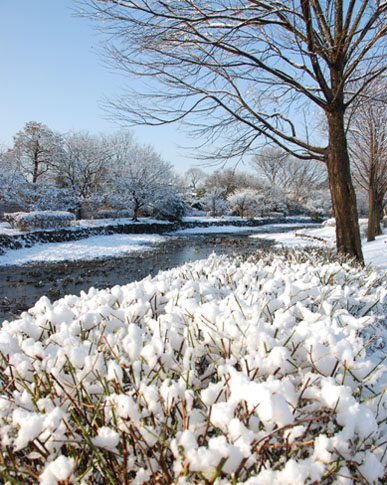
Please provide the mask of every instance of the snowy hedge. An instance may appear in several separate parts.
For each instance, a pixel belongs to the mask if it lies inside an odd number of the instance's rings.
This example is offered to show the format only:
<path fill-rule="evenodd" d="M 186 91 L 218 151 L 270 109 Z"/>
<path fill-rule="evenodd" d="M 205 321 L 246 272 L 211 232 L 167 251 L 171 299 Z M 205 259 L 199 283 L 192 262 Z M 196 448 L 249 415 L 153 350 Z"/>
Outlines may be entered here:
<path fill-rule="evenodd" d="M 4 214 L 4 219 L 11 224 L 12 227 L 24 231 L 36 229 L 45 229 L 69 226 L 75 219 L 74 214 L 64 211 L 35 211 L 33 212 L 19 212 Z"/>
<path fill-rule="evenodd" d="M 94 218 L 98 219 L 117 218 L 132 218 L 133 216 L 133 211 L 129 209 L 127 210 L 105 209 L 101 209 L 97 211 L 96 211 L 94 215 Z"/>
<path fill-rule="evenodd" d="M 386 434 L 386 404 L 377 330 L 387 306 L 387 289 L 379 274 L 302 253 L 291 256 L 261 256 L 258 260 L 238 261 L 215 256 L 121 287 L 67 296 L 52 304 L 45 296 L 18 320 L 4 323 L 0 333 L 0 344 L 2 389 L 0 399 L 0 475 L 5 483 L 59 483 L 208 484 L 292 485 L 310 483 L 376 483 L 382 480 L 386 456 L 382 453 Z"/>

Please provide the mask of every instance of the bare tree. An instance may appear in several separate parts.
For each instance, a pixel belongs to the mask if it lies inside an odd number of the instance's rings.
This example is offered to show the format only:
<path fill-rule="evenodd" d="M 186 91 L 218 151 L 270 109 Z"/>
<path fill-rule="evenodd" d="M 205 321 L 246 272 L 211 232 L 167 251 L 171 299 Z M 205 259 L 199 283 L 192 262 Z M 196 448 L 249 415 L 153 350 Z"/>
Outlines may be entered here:
<path fill-rule="evenodd" d="M 327 181 L 327 173 L 325 165 L 315 161 L 307 161 L 298 159 L 281 150 L 270 147 L 262 150 L 253 157 L 251 163 L 252 168 L 257 172 L 258 177 L 265 179 L 272 185 L 277 186 L 285 191 L 294 200 L 300 202 L 305 202 L 310 195 L 312 190 L 318 189 L 323 183 Z"/>
<path fill-rule="evenodd" d="M 201 169 L 197 167 L 192 167 L 186 171 L 184 175 L 184 178 L 186 182 L 190 187 L 194 191 L 195 191 L 199 188 L 199 184 L 204 181 L 204 180 L 206 176 L 205 172 Z"/>
<path fill-rule="evenodd" d="M 381 223 L 383 216 L 385 199 L 387 192 L 387 110 L 386 81 L 372 84 L 365 95 L 359 98 L 357 103 L 353 107 L 353 111 L 350 117 L 349 142 L 354 178 L 358 185 L 368 193 L 368 224 L 367 237 L 368 241 L 374 240 L 376 236 L 381 234 Z"/>
<path fill-rule="evenodd" d="M 257 172 L 258 176 L 267 180 L 272 185 L 276 185 L 281 186 L 283 179 L 283 173 L 288 157 L 288 153 L 278 148 L 268 147 L 262 150 L 258 153 L 254 155 L 250 163 L 252 168 Z"/>
<path fill-rule="evenodd" d="M 83 0 L 87 13 L 95 16 L 102 28 L 110 32 L 108 55 L 114 65 L 132 75 L 141 77 L 150 90 L 120 100 L 112 105 L 123 118 L 133 123 L 160 124 L 183 120 L 190 121 L 197 135 L 206 135 L 209 143 L 222 137 L 226 141 L 214 155 L 220 159 L 243 154 L 257 146 L 263 138 L 302 159 L 317 159 L 327 163 L 332 201 L 336 220 L 336 238 L 339 251 L 363 261 L 357 216 L 356 201 L 351 176 L 344 121 L 344 115 L 347 108 L 370 81 L 385 71 L 385 46 L 387 2 L 383 1 L 355 0 L 252 0 L 244 2 L 233 0 L 196 1 L 188 0 L 153 1 L 141 0 Z M 325 114 L 328 126 L 327 147 L 312 142 L 298 114 L 313 105 Z M 356 80 L 361 84 L 351 92 L 351 83 Z"/>
<path fill-rule="evenodd" d="M 251 175 L 242 172 L 238 172 L 233 169 L 226 169 L 222 170 L 215 170 L 212 174 L 208 175 L 205 181 L 205 187 L 207 191 L 216 188 L 222 189 L 223 197 L 225 200 L 238 189 L 248 188 L 254 185 L 255 179 Z"/>
<path fill-rule="evenodd" d="M 63 140 L 61 135 L 55 133 L 42 123 L 32 122 L 28 122 L 23 129 L 14 136 L 14 147 L 12 151 L 14 155 L 16 163 L 20 170 L 27 180 L 35 184 L 43 176 L 48 173 L 53 164 L 58 163 L 63 156 Z"/>

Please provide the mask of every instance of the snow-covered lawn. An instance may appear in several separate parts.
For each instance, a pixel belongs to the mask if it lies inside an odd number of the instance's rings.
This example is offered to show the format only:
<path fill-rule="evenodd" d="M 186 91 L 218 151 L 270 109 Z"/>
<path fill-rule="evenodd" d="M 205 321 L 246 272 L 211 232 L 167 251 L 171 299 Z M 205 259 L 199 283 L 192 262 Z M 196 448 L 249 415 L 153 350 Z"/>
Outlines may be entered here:
<path fill-rule="evenodd" d="M 216 256 L 164 272 L 129 285 L 68 296 L 53 303 L 43 296 L 34 307 L 13 322 L 4 322 L 0 332 L 0 377 L 2 381 L 0 400 L 0 475 L 4 483 L 38 483 L 52 485 L 63 483 L 123 483 L 123 473 L 132 484 L 197 484 L 302 485 L 306 483 L 382 483 L 386 461 L 387 405 L 385 397 L 386 375 L 384 366 L 386 327 L 387 286 L 380 272 L 339 263 L 323 255 L 298 251 L 283 255 L 269 254 L 245 261 Z"/>
<path fill-rule="evenodd" d="M 307 228 L 291 232 L 281 233 L 274 233 L 270 232 L 251 235 L 252 238 L 258 238 L 273 239 L 280 245 L 287 247 L 301 247 L 312 246 L 333 248 L 335 244 L 335 228 L 331 226 L 327 226 L 319 228 Z M 364 257 L 366 264 L 371 264 L 383 271 L 387 271 L 387 229 L 384 233 L 371 242 L 367 242 L 365 238 L 362 239 L 362 245 Z"/>
<path fill-rule="evenodd" d="M 29 262 L 47 262 L 71 260 L 72 261 L 116 256 L 131 253 L 129 252 L 142 251 L 152 249 L 151 245 L 165 240 L 164 236 L 149 234 L 132 235 L 120 234 L 115 234 L 111 235 L 93 236 L 88 238 L 69 242 L 39 244 L 28 248 L 9 250 L 4 254 L 0 256 L 0 266 L 25 264 Z"/>

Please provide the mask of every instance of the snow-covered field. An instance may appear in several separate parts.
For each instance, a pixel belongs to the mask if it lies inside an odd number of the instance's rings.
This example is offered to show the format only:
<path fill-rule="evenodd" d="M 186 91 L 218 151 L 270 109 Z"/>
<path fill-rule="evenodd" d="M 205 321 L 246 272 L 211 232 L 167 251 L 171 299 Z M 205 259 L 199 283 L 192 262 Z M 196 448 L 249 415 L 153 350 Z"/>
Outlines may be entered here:
<path fill-rule="evenodd" d="M 86 239 L 82 239 L 68 242 L 39 244 L 28 248 L 9 250 L 4 254 L 0 256 L 0 266 L 15 265 L 25 264 L 31 262 L 44 262 L 86 260 L 107 257 L 112 257 L 125 254 L 152 249 L 152 245 L 165 240 L 164 236 L 149 234 L 134 235 L 118 234 L 113 235 L 93 236 Z"/>
<path fill-rule="evenodd" d="M 335 244 L 335 228 L 331 226 L 327 226 L 319 228 L 308 228 L 300 230 L 283 233 L 274 233 L 270 232 L 251 235 L 252 238 L 258 238 L 273 239 L 280 245 L 287 247 L 300 247 L 312 246 L 333 248 Z M 362 239 L 362 245 L 364 257 L 366 264 L 371 264 L 383 271 L 387 271 L 387 229 L 383 234 L 377 237 L 375 241 L 367 242 L 365 238 Z"/>
<path fill-rule="evenodd" d="M 13 322 L 4 322 L 0 332 L 0 376 L 3 382 L 0 397 L 0 476 L 4 482 L 53 484 L 62 483 L 122 483 L 123 472 L 132 484 L 174 483 L 180 485 L 197 483 L 267 485 L 302 485 L 306 483 L 364 484 L 382 483 L 386 462 L 387 413 L 385 360 L 387 287 L 383 273 L 373 268 L 361 269 L 320 254 L 297 250 L 286 255 L 268 254 L 242 262 L 215 255 L 128 285 L 67 296 L 53 303 L 43 296 L 32 309 Z M 364 243 L 364 251 L 381 268 L 383 264 L 375 248 Z M 386 245 L 383 235 L 375 246 Z M 327 228 L 326 238 L 333 232 Z"/>

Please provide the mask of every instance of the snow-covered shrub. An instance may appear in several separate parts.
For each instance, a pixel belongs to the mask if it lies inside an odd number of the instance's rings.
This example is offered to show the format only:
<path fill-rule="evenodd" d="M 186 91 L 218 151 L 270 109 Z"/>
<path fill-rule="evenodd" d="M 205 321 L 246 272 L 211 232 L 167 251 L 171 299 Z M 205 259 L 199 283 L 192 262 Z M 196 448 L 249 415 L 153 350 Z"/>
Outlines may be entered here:
<path fill-rule="evenodd" d="M 172 221 L 181 221 L 184 216 L 186 212 L 186 205 L 184 200 L 179 195 L 175 194 L 171 194 L 158 202 L 154 209 L 154 214 L 158 219 Z"/>
<path fill-rule="evenodd" d="M 243 218 L 245 216 L 251 218 L 257 217 L 260 213 L 258 201 L 258 196 L 256 190 L 250 189 L 241 189 L 230 195 L 227 200 L 230 206 L 231 214 L 239 216 Z"/>
<path fill-rule="evenodd" d="M 326 220 L 322 223 L 323 226 L 328 227 L 334 227 L 336 224 L 335 218 L 330 218 Z"/>
<path fill-rule="evenodd" d="M 211 484 L 247 484 L 302 485 L 306 483 L 371 484 L 382 480 L 386 457 L 382 452 L 387 429 L 383 369 L 377 352 L 367 356 L 366 349 L 376 324 L 376 315 L 386 311 L 387 287 L 380 274 L 299 251 L 282 256 L 261 254 L 254 260 L 241 261 L 215 256 L 128 285 L 67 296 L 53 304 L 44 296 L 18 320 L 3 323 L 0 333 L 0 421 L 0 476 L 4 483 L 64 483 Z"/>
<path fill-rule="evenodd" d="M 132 218 L 133 216 L 133 211 L 129 209 L 121 209 L 123 210 L 119 210 L 118 213 L 117 212 L 119 218 Z"/>
<path fill-rule="evenodd" d="M 34 212 L 19 212 L 4 214 L 4 219 L 11 224 L 12 227 L 23 231 L 27 231 L 37 229 L 45 229 L 69 226 L 75 219 L 75 215 L 64 211 L 38 211 Z"/>
<path fill-rule="evenodd" d="M 199 201 L 202 207 L 213 217 L 224 215 L 228 208 L 227 202 L 224 199 L 224 189 L 218 187 L 214 187 L 206 192 L 204 196 Z"/>
<path fill-rule="evenodd" d="M 39 185 L 37 184 L 29 184 L 28 191 L 23 195 L 25 204 L 29 212 L 48 211 L 63 211 L 74 210 L 77 205 L 77 200 L 72 191 L 67 188 L 59 188 L 52 184 Z"/>
<path fill-rule="evenodd" d="M 113 218 L 117 218 L 118 216 L 118 211 L 114 209 L 98 209 L 95 214 L 95 218 L 100 219 Z"/>

